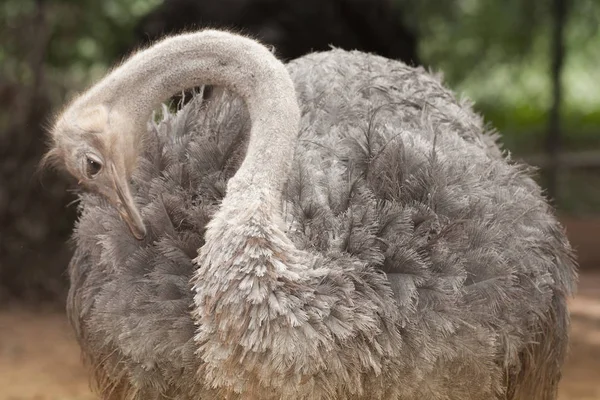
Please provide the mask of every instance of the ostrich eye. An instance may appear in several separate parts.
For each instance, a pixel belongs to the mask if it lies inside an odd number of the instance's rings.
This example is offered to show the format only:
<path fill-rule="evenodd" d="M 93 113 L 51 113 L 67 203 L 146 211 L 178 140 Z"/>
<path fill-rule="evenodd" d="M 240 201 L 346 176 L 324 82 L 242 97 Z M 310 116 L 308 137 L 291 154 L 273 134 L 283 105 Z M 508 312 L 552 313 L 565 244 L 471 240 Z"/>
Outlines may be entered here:
<path fill-rule="evenodd" d="M 87 178 L 93 178 L 100 172 L 102 168 L 102 164 L 96 159 L 89 156 L 86 159 L 85 167 L 85 171 Z"/>

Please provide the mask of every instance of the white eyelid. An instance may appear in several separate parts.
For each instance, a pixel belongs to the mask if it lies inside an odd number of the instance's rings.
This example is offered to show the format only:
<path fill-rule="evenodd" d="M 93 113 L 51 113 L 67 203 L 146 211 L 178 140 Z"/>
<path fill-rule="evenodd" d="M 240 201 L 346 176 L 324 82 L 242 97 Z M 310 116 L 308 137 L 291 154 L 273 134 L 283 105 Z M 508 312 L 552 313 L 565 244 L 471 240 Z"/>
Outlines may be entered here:
<path fill-rule="evenodd" d="M 103 165 L 103 161 L 97 156 L 92 153 L 86 153 L 85 155 L 86 159 L 86 163 L 88 158 L 89 159 L 101 165 Z"/>

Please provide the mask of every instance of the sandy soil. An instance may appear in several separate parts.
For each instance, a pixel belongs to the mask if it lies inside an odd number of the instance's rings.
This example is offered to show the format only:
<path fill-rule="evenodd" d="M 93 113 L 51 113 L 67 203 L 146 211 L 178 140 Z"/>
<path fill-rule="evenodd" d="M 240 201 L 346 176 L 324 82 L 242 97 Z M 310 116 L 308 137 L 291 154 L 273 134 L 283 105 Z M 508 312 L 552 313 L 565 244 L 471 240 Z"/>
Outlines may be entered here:
<path fill-rule="evenodd" d="M 64 315 L 56 312 L 33 312 L 29 310 L 12 309 L 8 311 L 0 312 L 0 400 L 88 400 L 97 398 L 88 390 L 88 379 L 85 369 L 81 366 L 79 350 Z M 594 274 L 587 273 L 581 277 L 580 289 L 577 298 L 571 302 L 572 326 L 571 353 L 566 365 L 559 400 L 600 400 L 600 273 Z"/>
<path fill-rule="evenodd" d="M 81 363 L 79 349 L 64 314 L 53 312 L 36 312 L 20 310 L 11 310 L 0 313 L 0 400 L 89 400 L 98 398 L 89 391 L 87 373 Z"/>

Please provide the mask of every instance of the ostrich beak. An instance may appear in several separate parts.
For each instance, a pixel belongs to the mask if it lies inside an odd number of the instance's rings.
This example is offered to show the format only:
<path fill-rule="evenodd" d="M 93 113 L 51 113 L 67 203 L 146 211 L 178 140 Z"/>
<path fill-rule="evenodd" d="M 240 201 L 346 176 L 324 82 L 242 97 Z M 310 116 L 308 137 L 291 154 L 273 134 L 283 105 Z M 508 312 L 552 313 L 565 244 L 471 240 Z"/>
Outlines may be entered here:
<path fill-rule="evenodd" d="M 146 233 L 146 229 L 139 211 L 134 202 L 128 183 L 118 172 L 114 164 L 111 164 L 111 172 L 114 188 L 117 196 L 114 200 L 114 205 L 118 211 L 122 219 L 125 221 L 134 237 L 139 240 L 145 239 Z"/>

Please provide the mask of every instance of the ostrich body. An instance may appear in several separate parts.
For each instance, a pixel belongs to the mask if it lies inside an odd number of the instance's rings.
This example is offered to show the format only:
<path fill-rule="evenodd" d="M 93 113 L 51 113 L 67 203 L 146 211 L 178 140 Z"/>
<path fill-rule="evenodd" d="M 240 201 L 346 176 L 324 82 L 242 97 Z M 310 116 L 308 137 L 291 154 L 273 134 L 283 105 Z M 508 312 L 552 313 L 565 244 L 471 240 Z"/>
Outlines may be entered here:
<path fill-rule="evenodd" d="M 71 285 L 67 311 L 105 399 L 507 399 L 555 399 L 567 342 L 568 318 L 565 298 L 574 291 L 575 265 L 565 235 L 527 169 L 506 159 L 469 104 L 457 100 L 436 78 L 402 63 L 367 54 L 337 50 L 309 55 L 284 66 L 256 41 L 222 32 L 207 31 L 170 38 L 136 55 L 65 109 L 52 133 L 56 144 L 50 153 L 89 189 L 81 195 L 81 216 L 73 236 L 77 248 L 69 269 Z M 175 115 L 166 112 L 161 123 L 146 125 L 152 109 L 175 91 L 204 83 L 221 85 L 228 89 L 205 101 L 199 95 Z"/>

